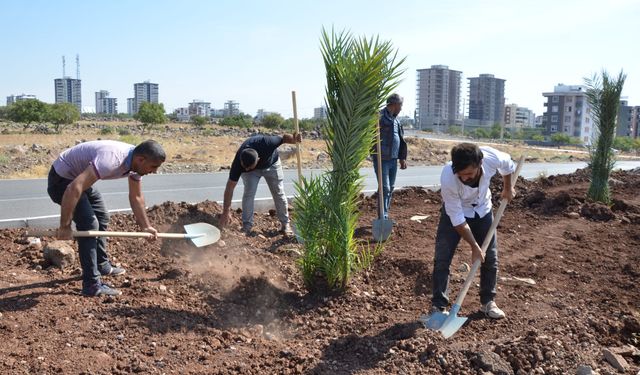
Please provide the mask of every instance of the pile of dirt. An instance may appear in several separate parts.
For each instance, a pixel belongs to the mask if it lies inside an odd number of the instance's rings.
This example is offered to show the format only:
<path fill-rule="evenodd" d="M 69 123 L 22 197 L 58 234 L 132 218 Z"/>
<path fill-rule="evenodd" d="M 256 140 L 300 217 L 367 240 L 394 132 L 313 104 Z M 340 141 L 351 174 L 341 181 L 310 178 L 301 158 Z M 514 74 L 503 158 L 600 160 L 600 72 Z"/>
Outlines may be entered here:
<path fill-rule="evenodd" d="M 304 288 L 296 263 L 302 247 L 295 240 L 278 234 L 279 222 L 268 213 L 255 215 L 257 237 L 247 237 L 240 232 L 240 213 L 233 212 L 232 222 L 219 243 L 201 249 L 181 240 L 110 239 L 109 248 L 112 260 L 128 269 L 124 277 L 104 277 L 124 294 L 116 298 L 87 298 L 80 296 L 79 264 L 61 269 L 43 263 L 42 248 L 48 243 L 23 240 L 20 230 L 0 230 L 0 341 L 0 373 L 65 373 L 126 374 L 130 373 L 285 374 L 441 373 L 462 374 L 568 374 L 585 365 L 604 374 L 616 371 L 603 352 L 610 351 L 626 361 L 628 374 L 640 371 L 640 302 L 636 288 L 640 279 L 640 199 L 637 194 L 640 173 L 619 171 L 612 175 L 613 205 L 609 207 L 587 201 L 588 173 L 580 170 L 576 174 L 517 183 L 518 196 L 507 209 L 499 228 L 500 268 L 497 301 L 508 317 L 500 321 L 489 320 L 480 313 L 477 280 L 471 288 L 459 315 L 469 317 L 468 323 L 448 341 L 417 323 L 417 318 L 429 310 L 435 233 L 441 209 L 440 194 L 417 187 L 396 192 L 390 214 L 396 222 L 393 234 L 371 269 L 355 275 L 346 293 L 338 295 L 309 294 Z M 180 232 L 184 224 L 203 221 L 217 225 L 221 206 L 207 201 L 196 204 L 166 203 L 149 209 L 149 216 L 159 230 Z M 471 256 L 467 245 L 461 243 L 452 263 L 450 281 L 452 299 L 462 285 Z M 367 247 L 377 206 L 375 197 L 363 198 L 357 236 Z M 110 230 L 132 231 L 137 228 L 131 215 L 113 215 Z M 499 178 L 492 187 L 496 197 L 501 189 Z"/>

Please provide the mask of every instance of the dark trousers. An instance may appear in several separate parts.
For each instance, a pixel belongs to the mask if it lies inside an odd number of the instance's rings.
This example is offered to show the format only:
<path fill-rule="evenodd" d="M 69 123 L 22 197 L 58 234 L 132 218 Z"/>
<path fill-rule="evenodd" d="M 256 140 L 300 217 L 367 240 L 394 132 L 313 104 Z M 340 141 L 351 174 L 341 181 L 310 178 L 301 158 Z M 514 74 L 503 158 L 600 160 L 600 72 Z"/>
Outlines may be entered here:
<path fill-rule="evenodd" d="M 106 238 L 102 237 L 79 237 L 77 239 L 79 250 L 79 256 L 82 269 L 83 285 L 84 289 L 100 281 L 100 270 L 109 271 L 110 265 L 106 248 Z M 109 219 L 109 215 L 101 195 L 97 189 L 91 187 L 82 193 L 73 213 L 73 222 L 75 223 L 77 230 L 98 230 L 102 231 L 107 230 Z M 48 176 L 48 184 L 47 191 L 51 199 L 57 204 L 61 204 L 64 193 L 71 180 L 59 176 L 52 167 Z"/>
<path fill-rule="evenodd" d="M 461 238 L 453 226 L 443 206 L 441 212 L 436 238 L 433 277 L 433 287 L 432 306 L 440 308 L 447 308 L 449 300 L 448 296 L 449 268 L 456 249 Z M 480 268 L 480 300 L 483 305 L 495 299 L 496 291 L 498 261 L 497 250 L 497 241 L 495 233 L 485 254 L 485 259 Z M 477 215 L 473 218 L 465 218 L 477 242 L 481 246 L 491 226 L 494 215 L 490 212 L 481 218 Z"/>

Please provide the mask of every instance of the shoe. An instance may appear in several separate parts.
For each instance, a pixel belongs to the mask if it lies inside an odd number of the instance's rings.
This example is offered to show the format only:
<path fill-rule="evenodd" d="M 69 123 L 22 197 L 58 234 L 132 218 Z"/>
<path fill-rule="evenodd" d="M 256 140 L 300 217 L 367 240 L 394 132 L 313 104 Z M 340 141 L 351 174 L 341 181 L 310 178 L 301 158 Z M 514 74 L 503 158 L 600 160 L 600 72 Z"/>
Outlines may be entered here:
<path fill-rule="evenodd" d="M 108 271 L 100 271 L 101 275 L 106 276 L 115 276 L 124 275 L 126 272 L 125 268 L 113 266 L 111 265 Z"/>
<path fill-rule="evenodd" d="M 505 318 L 505 313 L 499 308 L 498 307 L 494 301 L 491 301 L 487 303 L 483 305 L 482 304 L 481 310 L 486 316 L 492 319 L 500 319 Z"/>
<path fill-rule="evenodd" d="M 447 310 L 446 312 L 446 308 L 442 307 L 432 306 L 431 310 L 431 314 L 437 313 L 441 313 L 445 315 L 447 315 L 449 314 Z"/>
<path fill-rule="evenodd" d="M 289 236 L 293 235 L 293 232 L 289 223 L 283 223 L 279 232 L 284 235 Z"/>
<path fill-rule="evenodd" d="M 82 293 L 85 296 L 90 296 L 90 297 L 103 295 L 108 296 L 118 296 L 122 294 L 120 291 L 105 284 L 99 282 L 92 285 L 87 288 L 83 288 Z"/>
<path fill-rule="evenodd" d="M 246 226 L 242 228 L 242 231 L 246 236 L 251 237 L 256 237 L 258 233 L 256 231 L 252 230 L 252 227 L 248 227 Z"/>

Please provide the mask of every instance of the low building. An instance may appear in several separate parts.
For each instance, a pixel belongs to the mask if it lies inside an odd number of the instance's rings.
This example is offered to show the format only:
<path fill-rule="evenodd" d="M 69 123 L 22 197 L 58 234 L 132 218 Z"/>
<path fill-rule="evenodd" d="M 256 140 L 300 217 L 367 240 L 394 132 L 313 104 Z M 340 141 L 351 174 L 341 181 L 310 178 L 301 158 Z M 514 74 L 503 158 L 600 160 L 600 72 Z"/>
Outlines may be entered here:
<path fill-rule="evenodd" d="M 542 93 L 547 100 L 544 104 L 545 110 L 543 117 L 543 122 L 545 129 L 545 134 L 551 136 L 557 133 L 562 133 L 572 137 L 578 138 L 583 144 L 590 145 L 594 134 L 594 125 L 591 115 L 591 109 L 586 96 L 586 87 L 581 85 L 570 85 L 558 84 L 552 92 Z"/>
<path fill-rule="evenodd" d="M 13 95 L 7 96 L 6 103 L 7 106 L 20 101 L 32 99 L 37 99 L 35 95 L 23 94 L 19 95 Z"/>
<path fill-rule="evenodd" d="M 188 107 L 181 107 L 176 109 L 175 109 L 174 113 L 176 117 L 179 122 L 189 122 L 191 119 L 190 108 Z"/>
<path fill-rule="evenodd" d="M 188 111 L 190 116 L 210 117 L 211 107 L 211 102 L 205 102 L 201 100 L 194 99 L 190 104 L 189 102 Z"/>

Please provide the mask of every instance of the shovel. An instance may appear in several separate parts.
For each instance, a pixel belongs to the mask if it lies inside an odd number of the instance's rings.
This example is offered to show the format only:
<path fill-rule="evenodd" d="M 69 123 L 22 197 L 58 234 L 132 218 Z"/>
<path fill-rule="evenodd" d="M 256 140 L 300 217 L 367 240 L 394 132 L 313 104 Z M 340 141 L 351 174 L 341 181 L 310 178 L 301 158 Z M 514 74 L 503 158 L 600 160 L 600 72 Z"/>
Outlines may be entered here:
<path fill-rule="evenodd" d="M 295 145 L 296 161 L 297 165 L 298 185 L 302 187 L 302 176 L 301 163 L 300 148 L 300 144 L 296 142 Z M 295 133 L 299 133 L 299 124 L 297 114 L 297 109 L 296 92 L 292 90 L 292 101 L 294 121 L 294 125 Z M 304 239 L 300 236 L 294 224 L 292 224 L 292 229 L 297 240 L 300 244 L 304 244 Z"/>
<path fill-rule="evenodd" d="M 196 247 L 201 247 L 210 245 L 218 241 L 220 237 L 220 233 L 219 229 L 212 225 L 205 223 L 195 223 L 183 226 L 187 234 L 179 233 L 157 233 L 157 238 L 190 239 Z M 151 237 L 153 234 L 146 232 L 127 232 L 105 231 L 72 231 L 72 237 L 127 237 L 142 238 Z M 24 236 L 42 237 L 47 236 L 52 237 L 56 237 L 58 231 L 54 230 L 30 230 L 25 232 Z"/>
<path fill-rule="evenodd" d="M 379 214 L 378 219 L 374 220 L 372 226 L 373 237 L 378 242 L 386 241 L 392 232 L 393 224 L 392 220 L 386 219 L 384 217 L 384 207 L 383 192 L 382 171 L 381 147 L 380 132 L 380 126 L 378 125 L 376 134 L 377 136 L 376 146 L 377 150 L 376 159 L 378 174 L 377 172 L 378 182 L 378 196 Z"/>
<path fill-rule="evenodd" d="M 434 330 L 440 331 L 444 338 L 449 338 L 459 330 L 468 318 L 464 317 L 458 317 L 457 315 L 470 286 L 481 263 L 478 259 L 473 265 L 466 278 L 463 286 L 455 302 L 448 313 L 440 312 L 433 312 L 430 316 L 426 315 L 421 316 L 419 320 L 426 328 Z M 506 199 L 502 199 L 491 226 L 485 238 L 481 248 L 482 253 L 485 253 L 493 237 L 500 220 L 508 203 Z M 515 171 L 511 177 L 512 185 L 514 187 L 524 162 L 524 155 L 522 155 Z"/>

